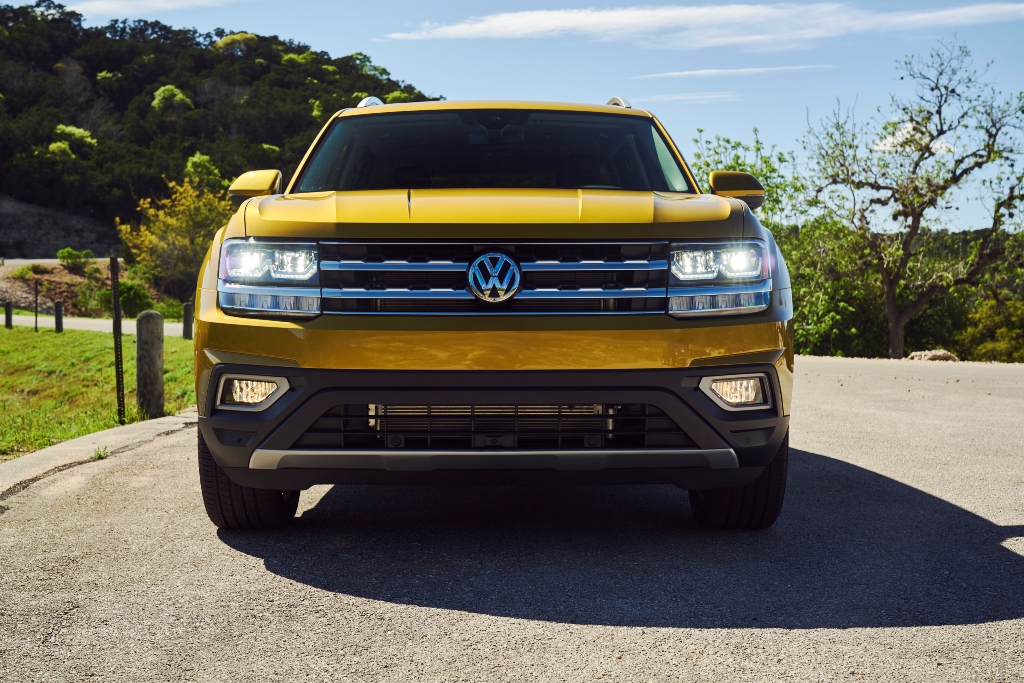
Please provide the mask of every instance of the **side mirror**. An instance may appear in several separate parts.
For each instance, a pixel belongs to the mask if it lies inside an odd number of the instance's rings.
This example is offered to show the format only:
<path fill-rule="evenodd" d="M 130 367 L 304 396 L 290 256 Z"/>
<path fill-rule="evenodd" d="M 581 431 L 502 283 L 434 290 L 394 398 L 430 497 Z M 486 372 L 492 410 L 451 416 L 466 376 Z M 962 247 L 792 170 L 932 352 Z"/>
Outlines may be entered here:
<path fill-rule="evenodd" d="M 229 199 L 237 207 L 250 197 L 278 194 L 282 193 L 283 176 L 279 170 L 258 170 L 244 173 L 233 182 L 229 188 Z"/>
<path fill-rule="evenodd" d="M 714 171 L 709 176 L 709 182 L 713 194 L 742 200 L 752 209 L 756 209 L 763 205 L 765 198 L 765 189 L 756 178 L 748 173 L 728 171 Z"/>

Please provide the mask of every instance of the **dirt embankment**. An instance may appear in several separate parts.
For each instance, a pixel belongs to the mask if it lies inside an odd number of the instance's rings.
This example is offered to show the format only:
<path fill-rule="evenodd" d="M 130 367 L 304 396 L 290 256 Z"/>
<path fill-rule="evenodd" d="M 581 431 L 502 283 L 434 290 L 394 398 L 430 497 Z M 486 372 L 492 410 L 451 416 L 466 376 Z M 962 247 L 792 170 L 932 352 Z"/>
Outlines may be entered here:
<path fill-rule="evenodd" d="M 23 278 L 15 278 L 13 274 L 19 270 L 12 265 L 0 268 L 0 302 L 11 301 L 16 309 L 33 310 L 35 298 L 35 281 L 39 282 L 39 313 L 53 314 L 55 301 L 63 301 L 65 314 L 73 316 L 83 316 L 98 315 L 98 310 L 89 311 L 81 306 L 81 288 L 89 282 L 81 271 L 70 271 L 61 264 L 47 264 L 43 266 L 51 272 L 33 273 Z M 103 289 L 110 290 L 109 259 L 97 259 L 94 264 L 102 276 L 93 282 Z M 158 298 L 156 290 L 146 287 L 154 301 Z"/>
<path fill-rule="evenodd" d="M 119 240 L 115 227 L 90 218 L 25 203 L 5 195 L 0 195 L 0 256 L 7 258 L 54 258 L 58 250 L 68 246 L 78 250 L 90 249 L 96 256 L 110 255 L 118 250 Z"/>

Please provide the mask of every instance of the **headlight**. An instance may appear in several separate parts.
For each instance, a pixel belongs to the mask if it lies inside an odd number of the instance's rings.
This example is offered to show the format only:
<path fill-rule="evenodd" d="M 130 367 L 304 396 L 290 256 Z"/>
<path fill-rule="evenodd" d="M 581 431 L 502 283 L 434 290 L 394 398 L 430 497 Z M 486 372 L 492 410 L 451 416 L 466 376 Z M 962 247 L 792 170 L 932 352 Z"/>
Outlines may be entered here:
<path fill-rule="evenodd" d="M 670 246 L 670 277 L 668 313 L 675 317 L 689 317 L 753 313 L 765 310 L 769 306 L 771 293 L 770 262 L 765 244 L 758 240 L 723 244 L 674 244 Z"/>
<path fill-rule="evenodd" d="M 236 315 L 264 315 L 268 317 L 314 317 L 320 313 L 320 289 L 317 246 L 313 243 L 291 243 L 259 242 L 251 240 L 228 240 L 222 245 L 219 266 L 219 304 L 224 311 Z"/>
<path fill-rule="evenodd" d="M 758 242 L 745 242 L 721 245 L 699 245 L 675 244 L 671 246 L 671 272 L 674 282 L 687 283 L 717 281 L 742 281 L 761 280 L 767 278 L 770 273 L 768 260 L 765 256 L 765 244 Z"/>
<path fill-rule="evenodd" d="M 317 249 L 315 244 L 283 244 L 255 242 L 254 240 L 228 240 L 222 245 L 220 265 L 220 279 L 250 285 L 260 283 L 274 284 L 285 280 L 289 283 L 318 284 L 317 273 Z"/>

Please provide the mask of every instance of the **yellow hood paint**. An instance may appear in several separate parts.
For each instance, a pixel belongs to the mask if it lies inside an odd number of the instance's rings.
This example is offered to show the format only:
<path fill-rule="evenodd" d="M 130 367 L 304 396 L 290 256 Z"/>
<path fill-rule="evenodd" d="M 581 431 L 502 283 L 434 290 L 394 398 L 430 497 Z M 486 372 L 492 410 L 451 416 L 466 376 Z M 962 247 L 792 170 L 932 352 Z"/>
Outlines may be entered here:
<path fill-rule="evenodd" d="M 252 236 L 332 237 L 350 233 L 347 226 L 381 224 L 485 225 L 626 224 L 682 223 L 726 220 L 734 209 L 727 199 L 713 195 L 602 190 L 508 189 L 421 189 L 350 192 L 324 192 L 273 196 L 249 201 L 245 209 L 246 234 Z"/>

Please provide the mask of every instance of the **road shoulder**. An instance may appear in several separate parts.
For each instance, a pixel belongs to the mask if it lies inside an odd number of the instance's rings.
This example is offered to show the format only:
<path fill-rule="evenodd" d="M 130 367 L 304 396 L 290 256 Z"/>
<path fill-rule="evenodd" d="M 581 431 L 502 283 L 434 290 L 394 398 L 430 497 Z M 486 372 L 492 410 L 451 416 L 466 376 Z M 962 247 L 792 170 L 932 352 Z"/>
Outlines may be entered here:
<path fill-rule="evenodd" d="M 19 492 L 35 481 L 73 466 L 88 462 L 99 449 L 106 448 L 107 457 L 135 449 L 159 437 L 197 425 L 197 412 L 190 411 L 184 413 L 135 423 L 90 434 L 30 453 L 0 464 L 0 502 Z"/>

